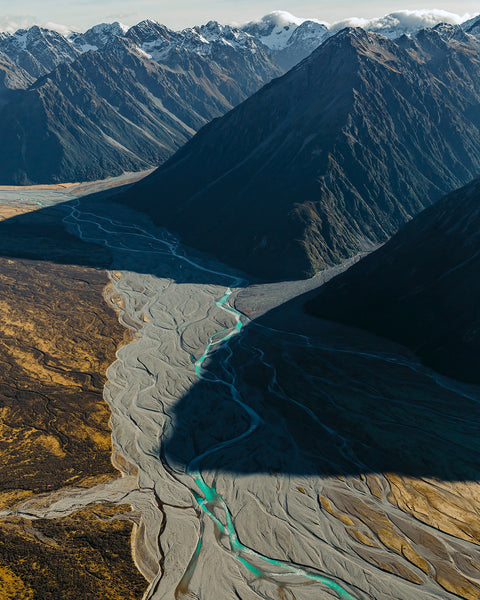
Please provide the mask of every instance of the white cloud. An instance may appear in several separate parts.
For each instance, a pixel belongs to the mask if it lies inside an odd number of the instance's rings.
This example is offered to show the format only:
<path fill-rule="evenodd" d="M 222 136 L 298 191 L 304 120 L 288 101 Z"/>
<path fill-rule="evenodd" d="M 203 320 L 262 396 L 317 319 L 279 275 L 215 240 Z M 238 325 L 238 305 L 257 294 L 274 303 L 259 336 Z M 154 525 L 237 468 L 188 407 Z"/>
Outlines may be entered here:
<path fill-rule="evenodd" d="M 27 28 L 35 24 L 37 21 L 34 16 L 26 15 L 14 15 L 8 16 L 9 15 L 0 17 L 0 31 L 11 33 L 13 33 L 19 29 Z"/>
<path fill-rule="evenodd" d="M 346 27 L 361 27 L 368 30 L 381 32 L 386 30 L 411 31 L 429 27 L 433 27 L 439 23 L 443 22 L 451 24 L 460 24 L 474 16 L 471 14 L 460 15 L 439 9 L 422 9 L 420 10 L 400 10 L 378 18 L 366 19 L 354 17 L 333 23 L 331 26 L 331 31 L 338 31 Z"/>
<path fill-rule="evenodd" d="M 42 24 L 42 27 L 56 31 L 65 36 L 67 36 L 74 31 L 78 31 L 78 28 L 70 27 L 72 26 L 67 26 L 62 24 L 58 24 L 53 22 L 47 22 Z"/>
<path fill-rule="evenodd" d="M 275 10 L 262 17 L 249 22 L 248 25 L 257 23 L 272 24 L 277 27 L 281 27 L 292 24 L 297 26 L 301 25 L 304 21 L 312 21 L 323 24 L 328 25 L 325 21 L 321 21 L 315 18 L 305 18 L 297 17 L 286 11 L 279 10 Z"/>
<path fill-rule="evenodd" d="M 67 35 L 76 29 L 76 28 L 52 22 L 45 22 L 31 15 L 8 15 L 0 17 L 0 32 L 14 33 L 20 29 L 26 29 L 34 25 L 36 25 L 57 31 L 63 35 Z"/>

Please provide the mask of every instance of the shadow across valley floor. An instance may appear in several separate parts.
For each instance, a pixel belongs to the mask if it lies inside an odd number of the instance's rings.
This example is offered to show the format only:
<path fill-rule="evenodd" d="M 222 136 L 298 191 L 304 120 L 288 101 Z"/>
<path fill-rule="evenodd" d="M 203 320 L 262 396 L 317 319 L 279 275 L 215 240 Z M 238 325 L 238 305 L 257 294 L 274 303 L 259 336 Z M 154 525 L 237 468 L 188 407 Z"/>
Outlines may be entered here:
<path fill-rule="evenodd" d="M 179 283 L 191 283 L 191 275 L 187 270 L 183 271 L 182 259 L 166 274 L 165 257 L 172 253 L 170 248 L 177 245 L 176 239 L 164 230 L 153 228 L 148 217 L 124 207 L 109 202 L 109 197 L 117 190 L 108 190 L 80 198 L 75 198 L 39 208 L 28 201 L 28 195 L 18 193 L 23 197 L 20 202 L 10 201 L 12 208 L 18 208 L 20 214 L 15 215 L 0 222 L 0 256 L 54 262 L 58 264 L 74 265 L 116 270 L 127 270 L 164 277 L 171 276 Z M 245 281 L 242 274 L 223 266 L 212 258 L 190 249 L 189 254 L 194 255 L 206 265 L 205 269 L 196 271 L 195 283 L 223 285 L 230 280 Z M 0 207 L 5 205 L 0 190 Z M 214 271 L 221 268 L 225 269 L 226 273 Z M 117 218 L 118 210 L 124 214 Z M 157 254 L 160 260 L 153 259 Z M 135 221 L 130 220 L 133 214 Z M 29 212 L 23 212 L 27 207 Z"/>
<path fill-rule="evenodd" d="M 478 481 L 480 477 L 480 395 L 478 390 L 443 378 L 420 365 L 408 352 L 358 331 L 306 316 L 302 310 L 304 299 L 296 298 L 251 321 L 245 320 L 243 331 L 208 356 L 200 371 L 201 377 L 170 410 L 174 426 L 157 451 L 181 472 L 196 467 L 217 472 L 312 474 L 324 476 L 388 472 L 453 481 Z M 82 212 L 71 218 L 79 203 L 74 200 L 17 216 L 0 223 L 0 256 L 133 271 L 171 279 L 177 284 L 236 286 L 243 285 L 235 272 L 220 270 L 224 267 L 202 255 L 188 256 L 166 232 L 163 239 L 149 234 L 146 222 L 110 225 L 115 205 L 81 201 Z M 73 234 L 81 222 L 83 242 Z M 247 292 L 242 308 L 248 309 Z M 64 231 L 65 222 L 72 233 Z"/>
<path fill-rule="evenodd" d="M 404 349 L 360 331 L 304 315 L 302 309 L 305 299 L 300 297 L 274 309 L 246 327 L 242 335 L 233 339 L 228 346 L 219 348 L 208 361 L 204 378 L 176 406 L 173 417 L 176 427 L 164 446 L 167 458 L 189 470 L 196 456 L 202 455 L 201 469 L 241 473 L 285 473 L 301 475 L 344 476 L 370 473 L 393 473 L 419 478 L 433 478 L 452 481 L 478 481 L 480 477 L 480 390 L 449 380 L 422 366 Z M 258 415 L 252 435 L 229 444 L 252 426 L 252 418 L 234 398 L 230 386 L 234 386 L 240 399 Z"/>

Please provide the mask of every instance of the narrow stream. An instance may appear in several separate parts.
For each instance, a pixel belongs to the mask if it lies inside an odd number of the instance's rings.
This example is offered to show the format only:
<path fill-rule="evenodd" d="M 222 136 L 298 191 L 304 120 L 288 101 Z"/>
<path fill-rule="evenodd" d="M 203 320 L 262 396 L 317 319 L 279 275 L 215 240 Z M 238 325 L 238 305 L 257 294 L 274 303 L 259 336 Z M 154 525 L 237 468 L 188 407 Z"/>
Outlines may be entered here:
<path fill-rule="evenodd" d="M 258 568 L 251 562 L 253 558 L 314 582 L 320 583 L 336 593 L 339 598 L 347 600 L 357 599 L 333 580 L 279 560 L 269 558 L 248 547 L 239 540 L 230 511 L 225 501 L 215 488 L 207 485 L 201 473 L 201 463 L 207 457 L 218 451 L 243 441 L 254 432 L 261 420 L 258 414 L 247 404 L 242 399 L 236 385 L 234 371 L 231 381 L 220 380 L 210 375 L 204 364 L 219 346 L 227 344 L 235 336 L 241 334 L 243 326 L 243 315 L 229 304 L 229 299 L 234 292 L 234 288 L 242 283 L 241 278 L 235 278 L 220 299 L 215 300 L 215 305 L 223 311 L 234 318 L 235 324 L 234 328 L 218 331 L 209 337 L 203 353 L 194 363 L 194 371 L 198 379 L 216 383 L 228 388 L 232 400 L 248 414 L 250 425 L 246 431 L 234 438 L 213 446 L 194 458 L 185 470 L 194 480 L 200 492 L 194 495 L 200 509 L 206 516 L 212 520 L 220 535 L 228 537 L 229 550 L 233 557 L 258 578 L 274 579 L 280 576 Z M 138 226 L 127 226 L 112 219 L 81 212 L 78 202 L 72 209 L 70 215 L 63 220 L 68 224 L 75 226 L 77 235 L 84 240 L 102 244 L 110 248 L 124 251 L 143 252 L 137 248 L 129 248 L 125 242 L 126 235 L 132 235 L 137 243 L 142 237 L 150 243 L 159 243 L 171 256 L 180 261 L 187 262 L 192 268 L 227 278 L 232 277 L 227 273 L 210 269 L 180 253 L 178 243 L 173 237 L 160 238 Z M 181 589 L 186 589 L 202 547 L 202 538 L 200 538 L 189 566 L 179 585 Z M 81 227 L 86 224 L 92 226 L 100 235 L 92 235 L 92 231 L 85 233 Z M 121 232 L 124 236 L 120 246 L 116 246 L 112 239 Z M 224 516 L 224 523 L 212 512 L 215 508 L 220 509 Z"/>
<path fill-rule="evenodd" d="M 107 246 L 114 256 L 107 298 L 119 310 L 121 323 L 137 332 L 136 340 L 120 349 L 107 374 L 105 397 L 111 408 L 114 458 L 128 476 L 114 484 L 88 490 L 60 491 L 48 506 L 26 502 L 15 514 L 29 518 L 56 518 L 97 502 L 118 501 L 131 504 L 142 517 L 133 542 L 136 564 L 150 583 L 143 600 L 172 600 L 234 598 L 245 600 L 325 600 L 333 597 L 351 600 L 454 600 L 457 582 L 460 591 L 480 579 L 470 565 L 480 563 L 478 543 L 463 536 L 479 495 L 475 481 L 443 481 L 426 476 L 417 480 L 428 490 L 409 497 L 416 475 L 404 482 L 397 476 L 394 488 L 388 471 L 373 471 L 369 466 L 370 455 L 356 442 L 362 439 L 341 426 L 342 415 L 359 428 L 365 425 L 408 451 L 409 435 L 417 436 L 419 447 L 436 444 L 440 459 L 450 455 L 474 469 L 479 450 L 478 431 L 480 398 L 476 390 L 440 376 L 387 346 L 337 343 L 334 337 L 282 332 L 283 324 L 248 319 L 248 307 L 267 306 L 271 292 L 278 305 L 285 301 L 279 285 L 249 287 L 234 271 L 182 247 L 170 233 L 153 227 L 147 218 L 114 205 L 86 203 L 65 192 L 6 192 L 0 201 L 13 207 L 57 206 L 68 230 L 86 242 Z M 318 395 L 311 398 L 288 393 L 290 367 Z M 302 360 L 314 360 L 318 370 L 303 369 Z M 295 282 L 289 282 L 288 300 L 295 294 Z M 240 296 L 247 309 L 243 314 L 237 309 Z M 434 507 L 433 520 L 428 515 L 430 496 Z M 444 583 L 445 573 L 453 573 L 451 582 Z M 412 512 L 419 497 L 421 512 Z M 300 294 L 306 282 L 298 282 Z M 445 513 L 437 512 L 444 501 Z"/>
<path fill-rule="evenodd" d="M 200 507 L 206 515 L 213 520 L 219 532 L 228 536 L 230 550 L 237 559 L 257 577 L 274 578 L 275 574 L 259 569 L 252 564 L 248 558 L 253 556 L 268 564 L 272 565 L 321 584 L 336 592 L 339 598 L 347 600 L 356 600 L 354 596 L 349 593 L 336 582 L 326 577 L 308 572 L 298 567 L 262 555 L 241 543 L 237 535 L 231 514 L 223 498 L 214 488 L 207 485 L 200 472 L 201 463 L 203 459 L 221 449 L 241 441 L 250 435 L 257 427 L 260 421 L 259 415 L 250 407 L 243 402 L 235 385 L 235 381 L 228 382 L 220 382 L 230 388 L 232 400 L 242 407 L 248 414 L 250 418 L 250 427 L 244 433 L 239 436 L 209 449 L 191 461 L 187 468 L 187 472 L 193 476 L 202 496 L 196 496 Z M 243 315 L 228 303 L 232 290 L 228 288 L 224 296 L 215 302 L 218 307 L 235 316 L 236 326 L 229 331 L 220 332 L 210 337 L 204 353 L 195 363 L 195 373 L 199 378 L 210 380 L 204 371 L 203 364 L 212 352 L 215 345 L 226 343 L 241 332 Z M 224 512 L 225 524 L 212 513 L 212 508 L 219 508 Z M 201 545 L 201 539 L 195 555 L 197 558 Z"/>

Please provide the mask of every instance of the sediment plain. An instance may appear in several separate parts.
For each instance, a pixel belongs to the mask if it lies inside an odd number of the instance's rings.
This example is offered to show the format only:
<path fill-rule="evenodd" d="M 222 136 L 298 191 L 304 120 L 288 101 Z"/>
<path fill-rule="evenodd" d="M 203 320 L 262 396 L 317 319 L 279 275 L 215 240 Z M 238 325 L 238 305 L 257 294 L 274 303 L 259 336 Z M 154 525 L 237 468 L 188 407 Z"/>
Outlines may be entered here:
<path fill-rule="evenodd" d="M 304 297 L 338 271 L 324 272 L 311 280 L 284 284 L 249 284 L 243 275 L 181 245 L 171 234 L 152 226 L 147 217 L 108 202 L 71 199 L 58 209 L 69 234 L 110 253 L 108 300 L 134 340 L 117 351 L 117 359 L 108 369 L 104 396 L 110 405 L 114 461 L 125 477 L 82 490 L 63 489 L 40 500 L 25 498 L 13 508 L 18 519 L 65 519 L 100 504 L 107 512 L 117 505 L 132 505 L 136 521 L 133 546 L 136 563 L 146 580 L 144 599 L 292 599 L 424 600 L 480 597 L 478 430 L 480 390 L 440 376 L 420 364 L 408 350 L 359 331 L 304 315 Z M 11 504 L 0 516 L 12 518 Z"/>
<path fill-rule="evenodd" d="M 106 269 L 111 259 L 107 251 L 89 245 L 66 233 L 62 225 L 63 212 L 54 206 L 73 199 L 63 186 L 28 189 L 0 189 L 0 308 L 2 317 L 0 327 L 0 459 L 0 599 L 83 598 L 141 598 L 146 583 L 136 568 L 131 554 L 130 539 L 136 517 L 128 504 L 109 502 L 75 509 L 73 504 L 67 513 L 55 519 L 34 518 L 34 509 L 24 515 L 11 509 L 24 502 L 35 503 L 40 507 L 60 490 L 86 490 L 111 486 L 116 480 L 122 484 L 116 498 L 123 498 L 134 483 L 121 478 L 111 459 L 110 409 L 102 397 L 106 369 L 114 359 L 116 348 L 132 339 L 102 297 L 109 282 Z"/>
<path fill-rule="evenodd" d="M 147 514 L 137 533 L 138 562 L 151 583 L 146 598 L 384 598 L 478 598 L 478 460 L 478 390 L 441 377 L 424 367 L 405 349 L 364 333 L 308 317 L 302 310 L 304 298 L 295 296 L 320 285 L 337 271 L 323 273 L 314 280 L 283 285 L 250 285 L 237 273 L 183 247 L 165 231 L 153 229 L 144 216 L 98 205 L 80 207 L 67 222 L 84 238 L 106 244 L 114 254 L 113 289 L 124 323 L 138 332 L 138 339 L 118 352 L 118 360 L 109 368 L 106 395 L 113 410 L 114 449 L 138 468 L 139 487 L 154 491 L 159 511 Z"/>

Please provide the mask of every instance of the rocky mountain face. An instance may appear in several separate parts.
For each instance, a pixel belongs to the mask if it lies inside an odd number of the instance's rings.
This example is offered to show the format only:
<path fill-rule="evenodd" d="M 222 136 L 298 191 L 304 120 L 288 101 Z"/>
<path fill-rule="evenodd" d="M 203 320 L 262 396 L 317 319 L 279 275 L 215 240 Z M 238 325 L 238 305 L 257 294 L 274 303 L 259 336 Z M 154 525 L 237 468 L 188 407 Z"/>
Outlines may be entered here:
<path fill-rule="evenodd" d="M 286 71 L 309 55 L 330 35 L 328 28 L 325 24 L 315 20 L 306 20 L 297 18 L 284 11 L 275 11 L 264 16 L 260 21 L 248 23 L 242 27 L 243 30 L 268 48 L 272 56 L 279 66 Z"/>
<path fill-rule="evenodd" d="M 98 50 L 103 48 L 116 37 L 123 37 L 129 28 L 118 22 L 114 22 L 112 23 L 102 23 L 94 26 L 83 33 L 74 32 L 68 36 L 68 40 L 81 52 L 86 52 L 90 50 Z"/>
<path fill-rule="evenodd" d="M 119 199 L 147 211 L 157 221 L 178 232 L 186 243 L 215 254 L 231 264 L 264 278 L 299 278 L 386 240 L 408 220 L 445 193 L 473 179 L 480 170 L 480 48 L 479 40 L 450 25 L 420 32 L 414 39 L 403 37 L 398 42 L 358 29 L 347 29 L 326 41 L 306 60 L 283 77 L 272 82 L 230 113 L 206 126 L 168 162 Z"/>
<path fill-rule="evenodd" d="M 409 346 L 426 362 L 444 374 L 480 384 L 478 361 L 480 346 L 480 178 L 465 187 L 448 195 L 416 217 L 384 246 L 326 285 L 318 296 L 307 304 L 307 310 L 314 315 L 361 327 Z"/>
<path fill-rule="evenodd" d="M 469 33 L 473 35 L 479 35 L 480 33 L 480 16 L 477 16 L 463 23 L 462 24 L 462 29 L 467 33 Z"/>
<path fill-rule="evenodd" d="M 226 112 L 246 96 L 238 83 L 201 56 L 179 52 L 167 66 L 152 61 L 128 39 L 115 37 L 101 52 L 87 52 L 71 63 L 63 64 L 10 101 L 0 112 L 0 125 L 4 147 L 0 170 L 0 180 L 5 183 L 19 183 L 88 180 L 148 168 L 165 160 L 202 126 L 213 118 Z"/>
<path fill-rule="evenodd" d="M 447 14 L 434 10 L 422 10 L 418 11 L 398 11 L 378 18 L 370 19 L 353 18 L 331 24 L 313 19 L 302 19 L 284 11 L 274 11 L 266 15 L 262 19 L 242 25 L 241 29 L 249 34 L 268 48 L 272 57 L 278 65 L 286 71 L 290 69 L 312 53 L 320 44 L 346 27 L 355 26 L 360 26 L 366 31 L 383 35 L 392 39 L 397 39 L 404 35 L 414 36 L 422 29 L 434 26 L 449 18 Z M 466 32 L 476 35 L 480 33 L 480 17 L 475 17 L 461 25 Z"/>
<path fill-rule="evenodd" d="M 61 64 L 72 62 L 80 54 L 73 45 L 58 32 L 34 26 L 27 30 L 20 30 L 13 34 L 4 36 L 0 41 L 0 52 L 6 55 L 16 64 L 23 69 L 33 77 L 37 78 L 48 73 Z"/>
<path fill-rule="evenodd" d="M 22 92 L 9 97 L 0 110 L 0 125 L 3 143 L 0 179 L 3 184 L 20 184 L 86 180 L 146 169 L 160 164 L 170 156 L 200 128 L 212 119 L 222 115 L 281 72 L 249 37 L 241 51 L 227 44 L 202 43 L 211 46 L 209 54 L 171 41 L 161 61 L 141 48 L 148 44 L 148 31 L 155 43 L 169 35 L 168 30 L 148 21 L 131 29 L 128 35 L 116 35 L 124 29 L 114 23 L 111 27 L 97 26 L 83 35 L 64 42 L 71 46 L 74 60 L 65 60 Z M 10 61 L 9 73 L 20 73 L 21 69 Z"/>
<path fill-rule="evenodd" d="M 150 20 L 145 20 L 130 28 L 125 35 L 145 52 L 150 55 L 152 59 L 157 61 L 161 60 L 162 56 L 168 54 L 168 50 L 172 47 L 181 46 L 183 41 L 182 36 L 179 32 L 176 32 L 157 22 Z"/>
<path fill-rule="evenodd" d="M 133 27 L 127 32 L 126 37 L 134 42 L 147 57 L 159 63 L 175 68 L 183 68 L 182 62 L 187 58 L 197 60 L 200 56 L 208 63 L 211 69 L 226 73 L 229 79 L 228 85 L 235 83 L 240 93 L 231 99 L 232 105 L 237 104 L 247 96 L 252 94 L 274 77 L 281 75 L 283 71 L 272 59 L 266 47 L 241 30 L 212 21 L 203 26 L 190 28 L 175 33 L 164 26 L 152 21 L 145 21 Z"/>
<path fill-rule="evenodd" d="M 120 23 L 102 24 L 93 27 L 83 34 L 72 34 L 69 39 L 79 51 L 98 50 L 102 51 L 114 40 L 119 37 L 130 42 L 132 46 L 146 58 L 174 69 L 191 69 L 198 70 L 199 57 L 204 59 L 209 65 L 202 64 L 201 70 L 220 73 L 214 84 L 220 87 L 219 78 L 226 79 L 225 87 L 226 95 L 233 106 L 257 90 L 274 77 L 282 74 L 282 69 L 273 61 L 267 48 L 250 35 L 241 30 L 212 21 L 204 25 L 176 32 L 155 21 L 145 20 L 128 29 Z M 237 92 L 232 92 L 236 86 Z"/>
<path fill-rule="evenodd" d="M 19 67 L 4 54 L 0 53 L 0 107 L 9 101 L 14 95 L 16 90 L 26 89 L 33 81 L 32 77 L 22 69 Z"/>

